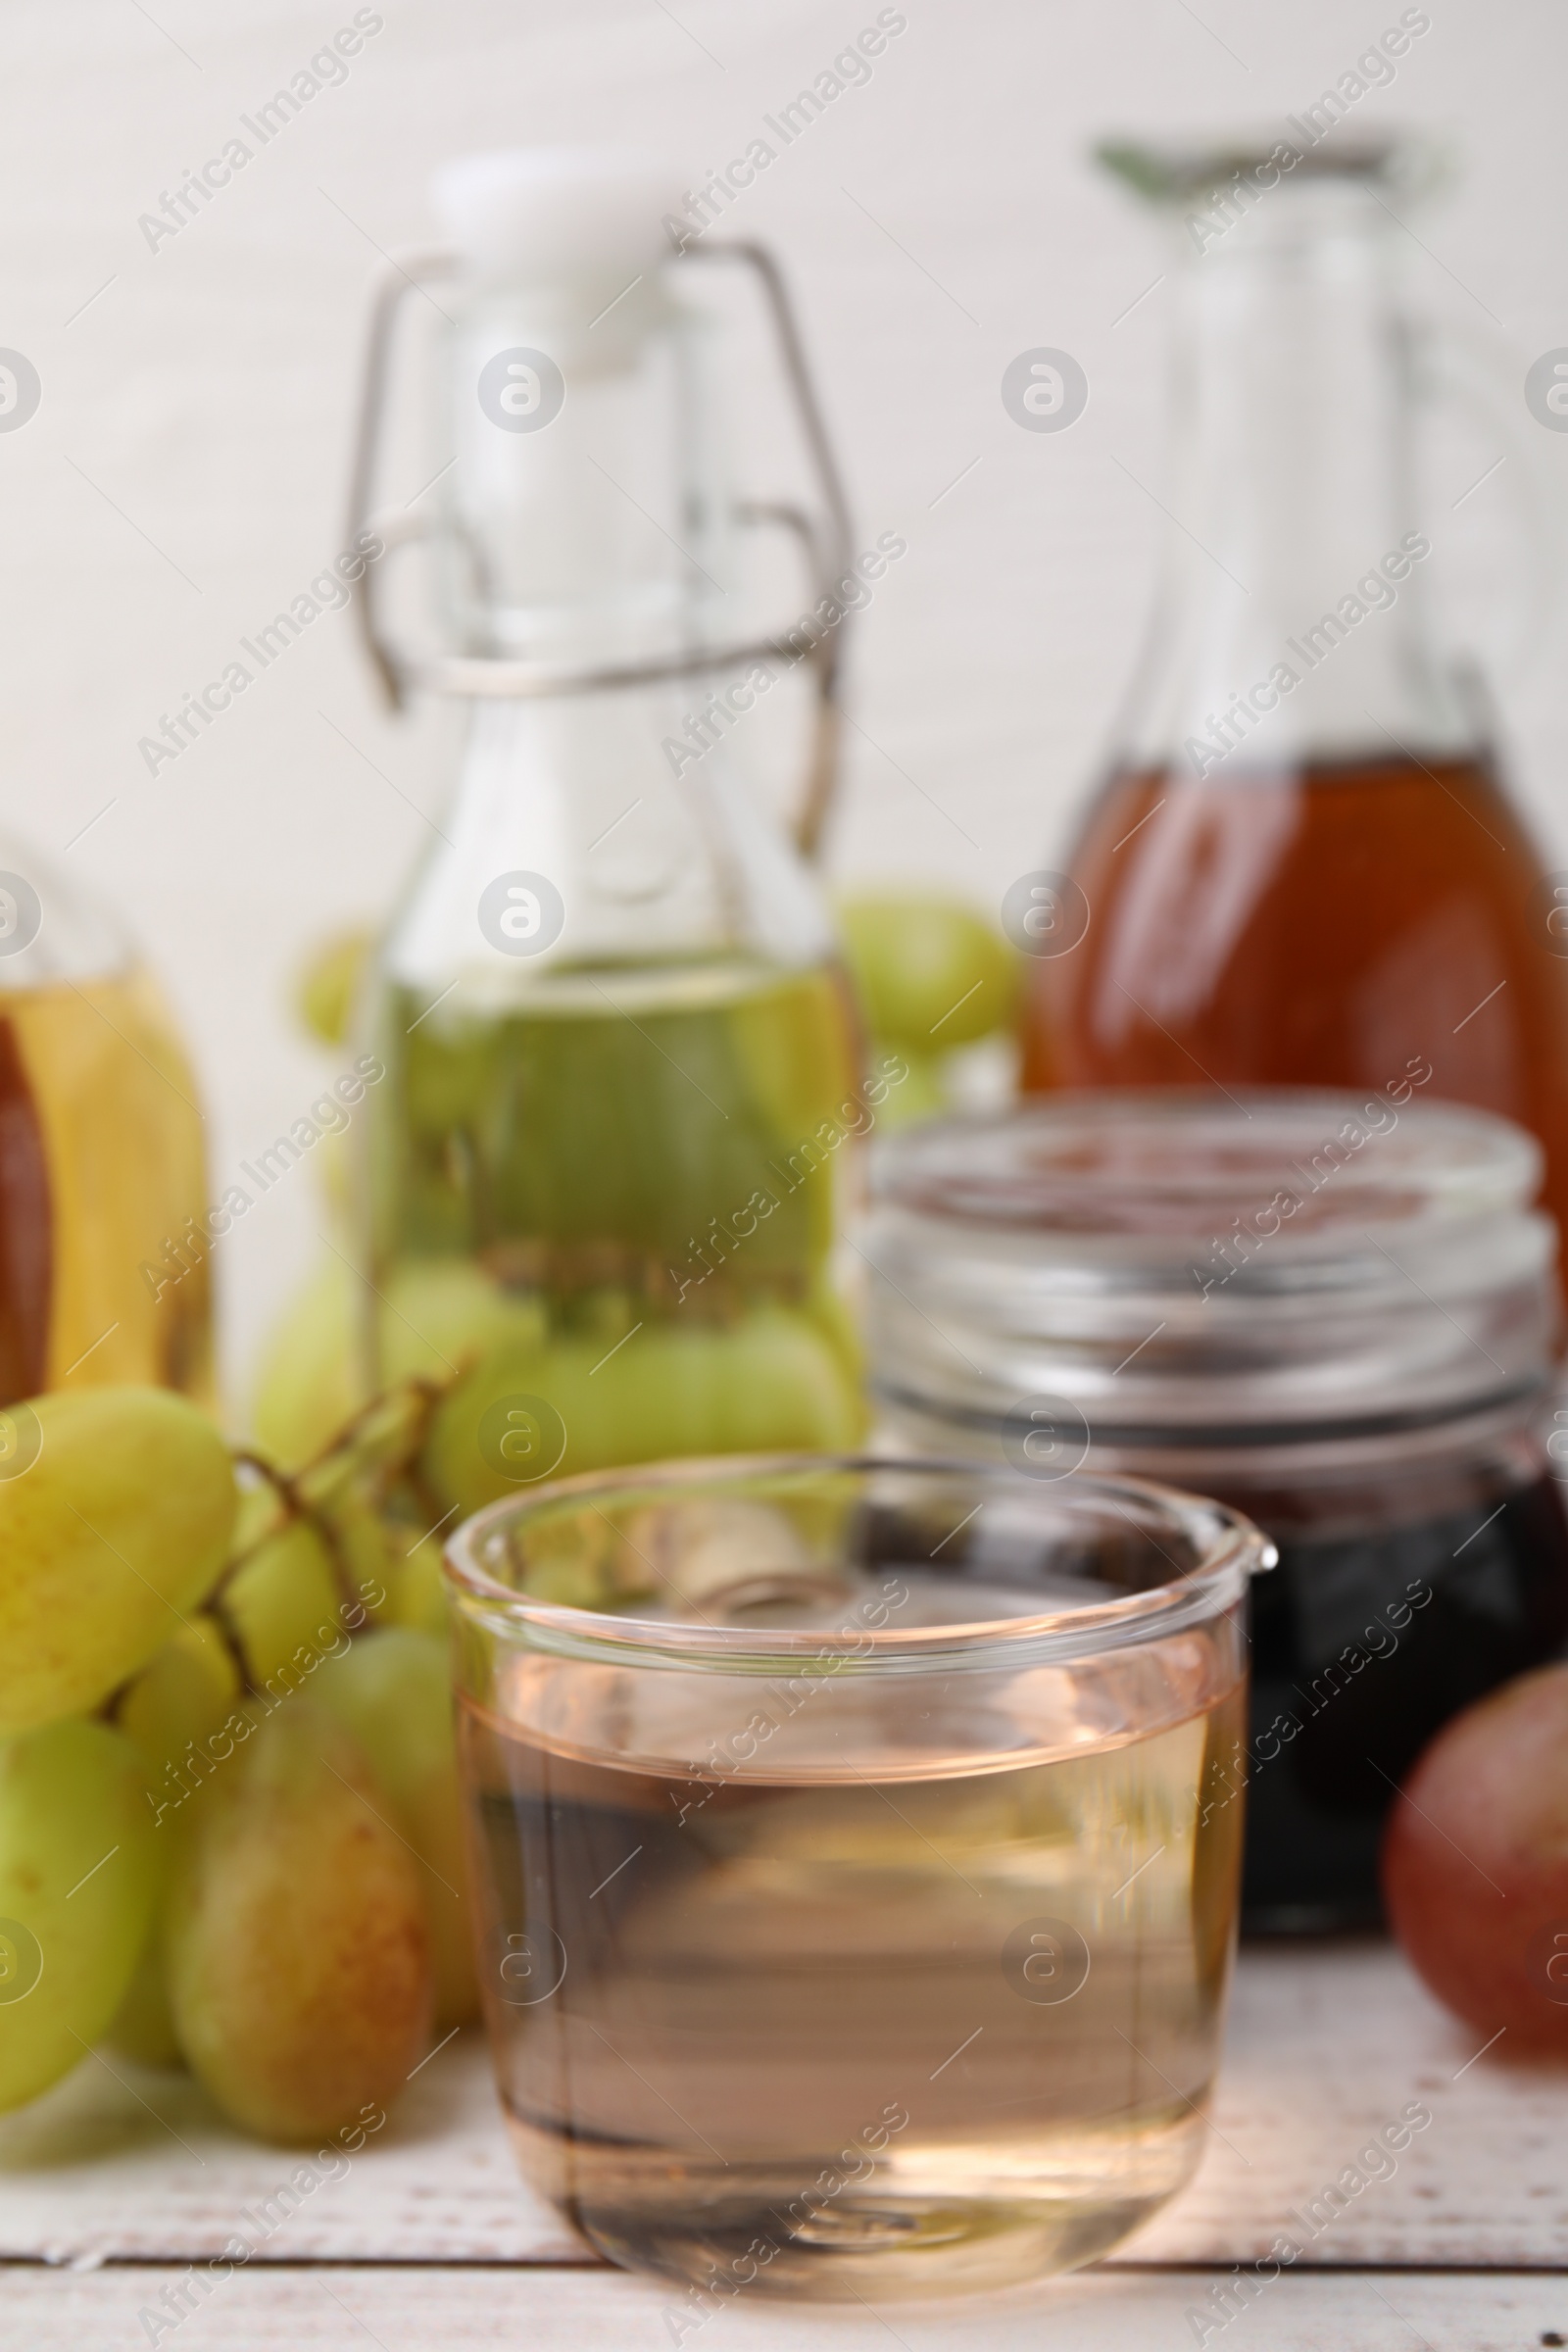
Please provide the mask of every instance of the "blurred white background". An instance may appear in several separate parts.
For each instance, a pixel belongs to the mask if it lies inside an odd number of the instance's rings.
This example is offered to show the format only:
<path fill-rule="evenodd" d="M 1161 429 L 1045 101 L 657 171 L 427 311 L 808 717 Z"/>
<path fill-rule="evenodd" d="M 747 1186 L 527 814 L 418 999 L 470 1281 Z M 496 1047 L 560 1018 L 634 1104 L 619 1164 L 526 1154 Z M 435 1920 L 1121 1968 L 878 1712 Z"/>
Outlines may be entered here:
<path fill-rule="evenodd" d="M 215 1199 L 236 1165 L 299 1113 L 332 1067 L 295 1029 L 286 989 L 303 949 L 325 928 L 384 909 L 418 851 L 448 779 L 433 732 L 383 715 L 343 612 L 327 614 L 181 759 L 149 777 L 136 744 L 318 572 L 337 549 L 366 294 L 382 250 L 429 240 L 428 172 L 455 151 L 514 143 L 625 139 L 673 152 L 694 179 L 734 155 L 877 14 L 877 0 L 377 0 L 383 29 L 192 222 L 151 251 L 137 221 L 353 18 L 352 1 L 9 0 L 3 18 L 0 343 L 30 358 L 43 383 L 38 414 L 0 440 L 0 597 L 5 691 L 0 817 L 122 910 L 172 995 L 206 1092 Z M 1396 0 L 1321 0 L 1311 9 L 1248 0 L 900 0 L 908 28 L 732 209 L 730 230 L 770 240 L 791 271 L 865 543 L 890 528 L 909 541 L 854 642 L 848 801 L 830 850 L 834 876 L 935 876 L 994 911 L 1007 882 L 1058 847 L 1094 769 L 1146 612 L 1160 531 L 1164 323 L 1152 223 L 1085 159 L 1106 130 L 1196 132 L 1265 126 L 1317 98 L 1400 13 Z M 1425 299 L 1518 348 L 1517 367 L 1568 339 L 1568 270 L 1557 171 L 1568 18 L 1543 0 L 1430 0 L 1432 28 L 1354 111 L 1357 130 L 1417 123 L 1447 135 L 1464 166 L 1456 189 L 1413 219 L 1409 255 Z M 318 1201 L 306 1179 L 276 1188 L 218 1254 L 229 1397 L 240 1401 L 259 1332 L 318 1250 Z M 1511 711 L 1514 781 L 1556 862 L 1568 862 L 1568 688 L 1552 661 Z M 1088 413 L 1063 434 L 1019 431 L 998 395 L 1006 362 L 1041 344 L 1073 352 L 1092 384 Z M 1486 438 L 1453 452 L 1432 497 L 1450 507 L 1487 462 Z M 1465 505 L 1466 530 L 1502 524 L 1506 468 Z M 1545 464 L 1568 469 L 1568 436 L 1539 435 Z"/>

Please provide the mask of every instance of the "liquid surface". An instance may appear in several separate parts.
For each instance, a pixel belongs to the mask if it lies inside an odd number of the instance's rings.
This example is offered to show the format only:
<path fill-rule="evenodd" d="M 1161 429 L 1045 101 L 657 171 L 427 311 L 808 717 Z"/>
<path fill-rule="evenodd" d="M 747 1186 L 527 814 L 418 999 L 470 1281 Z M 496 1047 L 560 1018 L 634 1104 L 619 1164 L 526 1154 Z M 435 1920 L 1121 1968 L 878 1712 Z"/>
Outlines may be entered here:
<path fill-rule="evenodd" d="M 805 1780 L 788 1772 L 789 1731 L 730 1777 L 614 1765 L 564 1752 L 464 1702 L 460 1730 L 481 1908 L 480 1966 L 506 2113 L 525 2172 L 606 2253 L 719 2294 L 895 2295 L 994 2285 L 1093 2259 L 1183 2182 L 1200 2155 L 1203 2105 L 1217 2055 L 1241 1838 L 1241 1806 L 1202 1799 L 1242 1731 L 1242 1695 L 1234 1686 L 1214 1704 L 1145 1737 L 988 1772 L 960 1750 L 879 1780 L 875 1758 Z M 701 1677 L 688 1679 L 686 1752 L 700 1759 L 724 1730 Z M 954 1707 L 961 1696 L 946 1679 L 890 1693 L 902 1710 Z M 784 1687 L 756 1681 L 745 1703 L 768 1711 Z M 818 1727 L 848 1686 L 808 1694 Z"/>
<path fill-rule="evenodd" d="M 210 1304 L 206 1245 L 170 1256 L 167 1245 L 180 1245 L 188 1219 L 205 1217 L 203 1140 L 193 1079 L 157 995 L 145 976 L 133 975 L 0 995 L 0 1403 L 72 1382 L 83 1386 L 146 1383 L 211 1396 Z"/>
<path fill-rule="evenodd" d="M 836 973 L 717 965 L 650 972 L 568 972 L 518 1008 L 483 1009 L 456 993 L 432 1008 L 400 987 L 390 990 L 381 1032 L 389 1081 L 377 1091 L 375 1283 L 397 1311 L 420 1318 L 409 1301 L 429 1270 L 467 1261 L 492 1283 L 532 1369 L 516 1382 L 560 1408 L 567 1434 L 566 1470 L 676 1452 L 853 1442 L 858 1427 L 855 1348 L 828 1272 L 855 1135 L 869 1126 L 846 997 Z"/>
<path fill-rule="evenodd" d="M 1419 1099 L 1450 1098 L 1517 1119 L 1546 1148 L 1545 1204 L 1568 1231 L 1568 960 L 1558 956 L 1540 858 L 1505 796 L 1484 765 L 1434 761 L 1429 766 L 1398 760 L 1308 768 L 1298 775 L 1144 772 L 1115 774 L 1100 794 L 1067 865 L 1090 906 L 1089 931 L 1073 952 L 1033 963 L 1022 1079 L 1027 1092 L 1065 1086 L 1292 1084 L 1381 1088 L 1422 1063 L 1432 1070 Z"/>

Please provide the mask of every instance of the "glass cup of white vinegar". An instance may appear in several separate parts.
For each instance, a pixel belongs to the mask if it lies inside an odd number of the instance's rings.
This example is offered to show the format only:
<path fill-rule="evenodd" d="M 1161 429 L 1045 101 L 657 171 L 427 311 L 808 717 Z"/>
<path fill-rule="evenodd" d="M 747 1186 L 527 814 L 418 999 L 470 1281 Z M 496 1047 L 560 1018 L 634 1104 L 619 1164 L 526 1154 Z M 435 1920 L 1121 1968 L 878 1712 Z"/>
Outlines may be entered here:
<path fill-rule="evenodd" d="M 524 2175 L 607 2256 L 680 2283 L 669 2317 L 677 2343 L 725 2303 L 782 2296 L 852 2301 L 1002 2287 L 1101 2257 L 1181 2187 L 1200 2161 L 1233 1952 L 1242 1831 L 1247 1580 L 1273 1557 L 1263 1537 L 1235 1511 L 1144 1483 L 923 1461 L 740 1457 L 579 1477 L 494 1504 L 461 1529 L 447 1554 L 458 1641 L 460 1727 L 485 2003 L 503 2105 Z"/>

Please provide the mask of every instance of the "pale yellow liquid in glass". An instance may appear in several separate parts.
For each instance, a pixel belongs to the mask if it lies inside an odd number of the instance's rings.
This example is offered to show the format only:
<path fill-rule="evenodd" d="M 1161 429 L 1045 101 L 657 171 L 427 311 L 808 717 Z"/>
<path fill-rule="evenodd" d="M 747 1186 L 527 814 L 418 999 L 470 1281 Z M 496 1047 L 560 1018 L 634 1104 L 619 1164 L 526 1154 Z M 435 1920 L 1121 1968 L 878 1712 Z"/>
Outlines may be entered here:
<path fill-rule="evenodd" d="M 590 1762 L 523 1737 L 465 1702 L 461 1727 L 488 1944 L 483 1979 L 505 2110 L 525 2174 L 610 2255 L 742 2300 L 779 2292 L 849 2299 L 989 2287 L 1093 2260 L 1186 2180 L 1200 2155 L 1230 1957 L 1243 1808 L 1216 1776 L 1236 1753 L 1244 1700 L 1237 1685 L 1210 1706 L 1154 1732 L 1043 1761 L 929 1760 L 879 1781 L 874 1756 L 840 1777 L 771 1778 L 760 1762 L 724 1783 Z M 709 1732 L 700 1688 L 693 1695 L 690 1753 L 701 1756 Z"/>

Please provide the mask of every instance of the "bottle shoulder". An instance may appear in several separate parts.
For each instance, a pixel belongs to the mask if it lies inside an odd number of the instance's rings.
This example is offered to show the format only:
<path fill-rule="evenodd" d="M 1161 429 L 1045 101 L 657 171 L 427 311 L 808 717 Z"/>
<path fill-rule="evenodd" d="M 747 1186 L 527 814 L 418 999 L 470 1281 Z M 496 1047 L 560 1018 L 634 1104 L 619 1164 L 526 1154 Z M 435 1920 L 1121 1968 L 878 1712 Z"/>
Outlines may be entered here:
<path fill-rule="evenodd" d="M 501 1001 L 561 989 L 566 973 L 640 966 L 712 974 L 729 969 L 807 970 L 832 956 L 835 934 L 816 879 L 716 745 L 697 774 L 664 773 L 649 712 L 611 699 L 583 708 L 553 710 L 519 706 L 476 714 L 454 802 L 441 817 L 384 941 L 382 968 L 395 982 L 434 993 L 455 986 Z"/>

